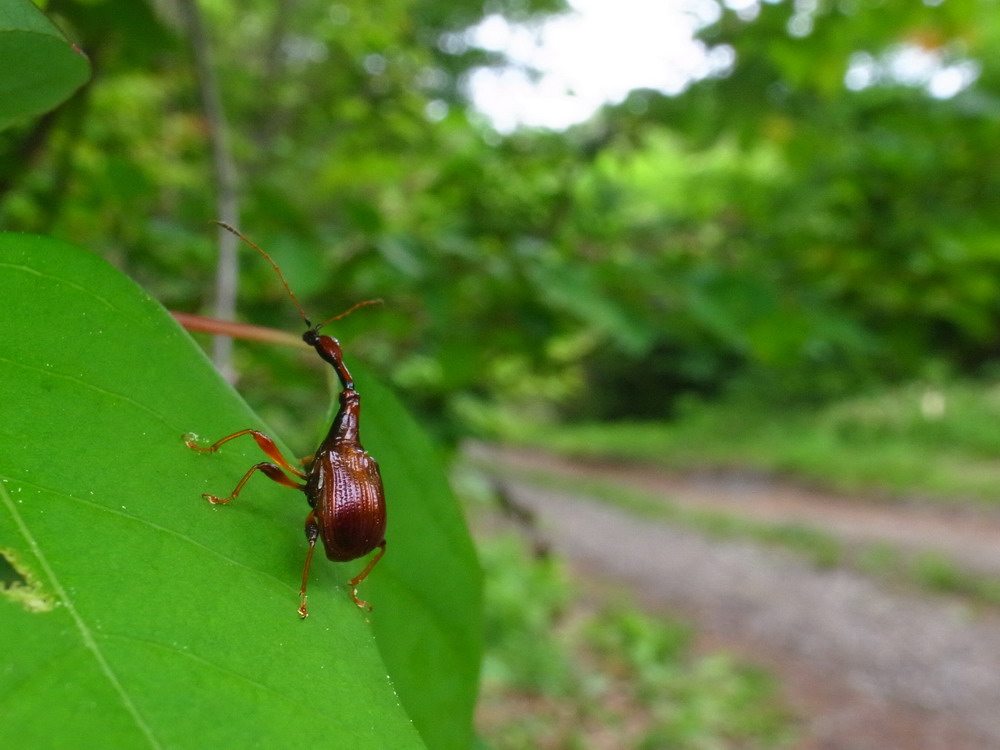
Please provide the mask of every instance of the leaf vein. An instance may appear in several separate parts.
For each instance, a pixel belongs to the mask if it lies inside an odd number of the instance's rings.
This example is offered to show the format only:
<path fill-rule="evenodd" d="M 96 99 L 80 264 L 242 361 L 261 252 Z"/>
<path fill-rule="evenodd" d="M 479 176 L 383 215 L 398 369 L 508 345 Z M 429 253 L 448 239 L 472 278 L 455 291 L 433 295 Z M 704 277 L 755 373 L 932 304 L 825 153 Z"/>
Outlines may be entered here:
<path fill-rule="evenodd" d="M 63 284 L 100 302 L 110 310 L 117 313 L 124 314 L 122 310 L 114 306 L 110 301 L 99 295 L 95 294 L 93 290 L 60 276 L 44 273 L 35 268 L 25 265 L 10 263 L 0 263 L 0 268 L 6 268 L 25 273 L 34 275 L 40 278 L 53 281 L 59 284 Z"/>
<path fill-rule="evenodd" d="M 146 737 L 151 747 L 158 749 L 162 746 L 125 689 L 97 642 L 92 631 L 76 608 L 66 589 L 62 585 L 17 508 L 5 486 L 0 482 L 0 497 L 17 526 L 19 531 L 39 563 L 60 600 L 66 608 L 80 633 L 83 644 L 91 651 L 100 669 L 118 694 L 126 711 L 131 715 L 136 725 Z"/>
<path fill-rule="evenodd" d="M 11 476 L 0 476 L 0 480 L 16 482 L 25 487 L 30 487 L 41 492 L 46 492 L 70 501 L 74 501 L 103 512 L 118 516 L 181 540 L 235 566 L 262 576 L 287 588 L 298 590 L 298 586 L 293 586 L 283 579 L 243 563 L 220 552 L 216 549 L 180 532 L 153 522 L 147 519 L 106 506 L 99 503 L 52 488 Z"/>
<path fill-rule="evenodd" d="M 152 416 L 162 423 L 182 432 L 182 429 L 171 424 L 163 415 L 139 402 L 122 394 L 99 387 L 92 383 L 74 376 L 56 372 L 9 359 L 0 356 L 0 363 L 11 365 L 49 377 L 68 381 L 85 389 L 114 399 L 119 399 L 143 412 Z"/>
<path fill-rule="evenodd" d="M 102 632 L 101 637 L 105 639 L 119 639 L 154 647 L 196 662 L 206 667 L 225 673 L 250 685 L 262 691 L 281 698 L 284 702 L 301 709 L 301 703 L 298 697 L 293 699 L 286 694 L 241 672 L 206 658 L 200 655 L 171 644 L 140 638 L 128 633 L 118 633 Z"/>

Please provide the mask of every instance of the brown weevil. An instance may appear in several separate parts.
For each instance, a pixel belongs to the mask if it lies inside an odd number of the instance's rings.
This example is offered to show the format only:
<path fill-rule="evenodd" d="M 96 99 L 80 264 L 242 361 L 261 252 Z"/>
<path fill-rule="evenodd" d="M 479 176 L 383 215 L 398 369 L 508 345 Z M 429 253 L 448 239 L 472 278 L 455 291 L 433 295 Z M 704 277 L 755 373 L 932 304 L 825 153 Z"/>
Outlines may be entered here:
<path fill-rule="evenodd" d="M 283 486 L 303 491 L 311 509 L 306 518 L 305 527 L 308 549 L 303 571 L 298 612 L 303 619 L 308 616 L 306 603 L 309 571 L 317 539 L 321 539 L 327 556 L 332 561 L 345 562 L 357 559 L 375 550 L 379 550 L 360 573 L 349 581 L 351 596 L 357 606 L 370 610 L 370 605 L 357 596 L 357 587 L 369 574 L 385 553 L 386 508 L 382 480 L 378 464 L 362 447 L 359 436 L 360 395 L 355 388 L 353 379 L 343 360 L 342 348 L 337 338 L 318 333 L 323 326 L 345 316 L 359 307 L 377 302 L 367 300 L 318 325 L 313 325 L 289 287 L 280 269 L 271 257 L 232 226 L 218 223 L 258 252 L 271 264 L 308 327 L 302 338 L 321 358 L 332 366 L 340 382 L 339 408 L 330 430 L 313 457 L 303 461 L 305 472 L 295 467 L 281 453 L 272 439 L 256 429 L 245 429 L 224 437 L 207 447 L 199 446 L 192 435 L 184 435 L 184 441 L 189 448 L 206 453 L 216 452 L 224 443 L 244 435 L 251 435 L 263 452 L 272 460 L 258 463 L 249 469 L 229 496 L 204 495 L 212 504 L 225 504 L 235 499 L 253 474 L 258 471 Z"/>

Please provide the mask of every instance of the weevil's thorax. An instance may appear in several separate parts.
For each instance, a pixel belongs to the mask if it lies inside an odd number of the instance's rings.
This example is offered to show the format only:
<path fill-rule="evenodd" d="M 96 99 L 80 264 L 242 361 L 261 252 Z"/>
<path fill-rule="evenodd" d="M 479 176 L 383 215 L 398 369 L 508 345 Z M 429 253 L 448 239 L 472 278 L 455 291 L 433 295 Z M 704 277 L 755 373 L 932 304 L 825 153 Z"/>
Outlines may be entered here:
<path fill-rule="evenodd" d="M 339 394 L 340 406 L 329 432 L 320 447 L 320 451 L 328 450 L 336 450 L 338 446 L 354 445 L 360 448 L 359 428 L 360 412 L 360 394 L 352 389 L 345 389 Z"/>
<path fill-rule="evenodd" d="M 307 476 L 306 494 L 309 502 L 313 507 L 323 504 L 325 495 L 331 491 L 329 483 L 332 474 L 342 469 L 346 471 L 348 476 L 355 473 L 355 467 L 362 456 L 368 456 L 359 441 L 360 396 L 355 390 L 345 390 L 340 393 L 340 406 L 329 432 L 317 450 Z"/>

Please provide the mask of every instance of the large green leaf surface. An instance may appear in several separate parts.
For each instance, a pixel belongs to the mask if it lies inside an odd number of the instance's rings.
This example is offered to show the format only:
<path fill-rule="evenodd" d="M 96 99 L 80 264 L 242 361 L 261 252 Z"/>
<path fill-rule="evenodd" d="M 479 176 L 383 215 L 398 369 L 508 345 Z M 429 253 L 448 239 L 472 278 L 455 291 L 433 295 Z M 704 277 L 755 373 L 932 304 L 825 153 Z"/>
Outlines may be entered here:
<path fill-rule="evenodd" d="M 226 493 L 260 455 L 252 440 L 235 440 L 217 454 L 196 454 L 180 440 L 188 430 L 213 439 L 246 427 L 264 427 L 233 390 L 222 381 L 189 336 L 148 295 L 96 256 L 68 244 L 37 237 L 0 233 L 0 294 L 5 311 L 0 331 L 0 578 L 15 579 L 0 591 L 0 723 L 5 746 L 59 748 L 198 748 L 203 747 L 468 748 L 480 648 L 479 570 L 463 522 L 425 437 L 390 395 L 361 376 L 363 439 L 382 467 L 389 509 L 388 552 L 361 589 L 374 608 L 368 615 L 352 604 L 344 584 L 364 563 L 332 564 L 317 554 L 310 582 L 310 618 L 300 621 L 295 609 L 305 546 L 303 523 L 308 508 L 302 495 L 255 476 L 232 505 L 211 506 L 200 493 Z"/>
<path fill-rule="evenodd" d="M 4 0 L 0 5 L 0 128 L 21 117 L 38 114 L 51 109 L 67 98 L 89 78 L 90 67 L 86 57 L 76 50 L 29 0 Z"/>

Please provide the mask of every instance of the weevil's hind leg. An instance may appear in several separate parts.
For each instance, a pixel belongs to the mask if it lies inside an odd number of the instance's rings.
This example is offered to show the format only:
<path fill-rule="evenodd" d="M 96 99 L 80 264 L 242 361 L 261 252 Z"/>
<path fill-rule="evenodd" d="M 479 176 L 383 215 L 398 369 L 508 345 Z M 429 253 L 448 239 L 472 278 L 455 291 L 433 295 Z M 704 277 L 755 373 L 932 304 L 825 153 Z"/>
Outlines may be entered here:
<path fill-rule="evenodd" d="M 246 429 L 222 438 L 210 446 L 206 447 L 199 446 L 192 436 L 188 434 L 183 436 L 186 445 L 193 450 L 206 453 L 215 452 L 224 444 L 229 441 L 247 434 L 251 435 L 263 452 L 285 470 L 301 478 L 306 476 L 302 471 L 291 464 L 282 454 L 272 439 L 260 431 L 250 429 Z"/>
<path fill-rule="evenodd" d="M 355 604 L 360 608 L 371 611 L 371 605 L 358 597 L 357 592 L 358 585 L 366 578 L 385 553 L 386 547 L 386 543 L 384 539 L 379 546 L 380 550 L 370 561 L 360 574 L 349 581 L 351 588 L 351 596 Z"/>
<path fill-rule="evenodd" d="M 305 531 L 309 546 L 303 570 L 300 592 L 300 604 L 298 611 L 300 617 L 304 619 L 308 616 L 307 607 L 307 588 L 309 572 L 317 538 L 319 535 L 319 528 L 315 521 L 315 514 L 311 511 L 306 518 Z"/>
<path fill-rule="evenodd" d="M 206 493 L 202 495 L 213 504 L 226 504 L 233 500 L 237 497 L 248 480 L 256 471 L 260 471 L 275 482 L 292 489 L 303 490 L 304 486 L 289 478 L 277 465 L 267 462 L 262 462 L 253 466 L 243 477 L 229 496 L 222 498 Z"/>

